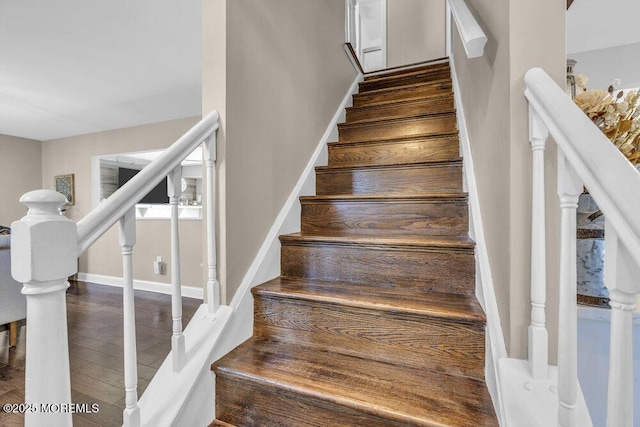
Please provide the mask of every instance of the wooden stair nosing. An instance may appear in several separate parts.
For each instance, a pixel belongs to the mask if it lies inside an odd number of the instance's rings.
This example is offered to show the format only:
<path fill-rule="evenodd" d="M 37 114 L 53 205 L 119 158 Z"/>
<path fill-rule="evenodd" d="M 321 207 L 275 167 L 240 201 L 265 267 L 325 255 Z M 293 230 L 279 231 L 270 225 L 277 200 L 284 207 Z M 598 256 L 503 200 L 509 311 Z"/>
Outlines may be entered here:
<path fill-rule="evenodd" d="M 443 236 L 414 238 L 405 237 L 387 237 L 353 236 L 304 235 L 299 233 L 292 233 L 279 236 L 280 243 L 288 245 L 326 245 L 356 247 L 361 247 L 369 249 L 376 249 L 388 251 L 393 251 L 448 252 L 469 252 L 473 253 L 475 246 L 475 242 L 467 237 L 452 236 L 442 237 Z"/>
<path fill-rule="evenodd" d="M 403 138 L 398 138 L 378 140 L 350 141 L 338 141 L 328 142 L 327 144 L 330 149 L 348 146 L 357 146 L 382 144 L 403 143 L 420 142 L 445 138 L 453 138 L 458 139 L 458 131 L 454 132 L 436 133 L 421 136 L 411 136 Z"/>
<path fill-rule="evenodd" d="M 418 370 L 370 360 L 365 363 L 357 357 L 319 351 L 277 342 L 262 341 L 259 348 L 254 340 L 249 340 L 237 347 L 235 359 L 225 357 L 212 365 L 216 375 L 251 382 L 261 387 L 275 387 L 294 396 L 304 396 L 315 400 L 329 402 L 342 407 L 355 409 L 376 417 L 418 425 L 435 426 L 442 425 L 453 418 L 464 425 L 487 426 L 496 425 L 492 404 L 483 381 L 427 370 Z M 307 372 L 306 376 L 289 374 L 291 372 Z M 254 360 L 261 360 L 260 365 L 255 367 Z M 373 378 L 376 384 L 371 388 Z"/>
<path fill-rule="evenodd" d="M 468 202 L 468 193 L 462 192 L 452 192 L 450 193 L 419 193 L 397 194 L 357 194 L 335 195 L 325 195 L 303 196 L 299 198 L 301 203 L 329 203 L 337 201 L 340 202 L 356 202 L 361 201 L 365 202 L 396 203 L 420 201 L 439 202 L 448 202 L 452 201 L 459 202 Z"/>
<path fill-rule="evenodd" d="M 352 170 L 384 170 L 397 169 L 412 168 L 437 167 L 462 166 L 463 159 L 460 157 L 454 159 L 430 161 L 414 163 L 401 163 L 377 165 L 377 164 L 357 166 L 327 165 L 315 167 L 316 172 L 322 173 L 325 172 Z"/>
<path fill-rule="evenodd" d="M 426 292 L 420 295 L 413 292 L 402 294 L 402 289 L 396 289 L 392 293 L 382 288 L 378 288 L 346 282 L 334 281 L 325 281 L 310 279 L 288 279 L 281 276 L 251 289 L 253 294 L 279 298 L 288 298 L 303 301 L 310 301 L 366 309 L 396 313 L 406 313 L 436 319 L 448 319 L 467 324 L 485 325 L 486 317 L 475 297 L 462 294 L 447 294 L 435 292 Z M 303 287 L 307 292 L 302 292 Z"/>

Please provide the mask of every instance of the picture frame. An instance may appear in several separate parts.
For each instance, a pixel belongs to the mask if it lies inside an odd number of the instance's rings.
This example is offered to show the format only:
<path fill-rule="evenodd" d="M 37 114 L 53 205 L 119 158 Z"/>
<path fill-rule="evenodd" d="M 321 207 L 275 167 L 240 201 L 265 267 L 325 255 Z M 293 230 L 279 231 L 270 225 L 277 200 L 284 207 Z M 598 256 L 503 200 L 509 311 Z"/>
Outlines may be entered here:
<path fill-rule="evenodd" d="M 74 174 L 67 174 L 65 175 L 58 175 L 54 177 L 54 187 L 55 191 L 61 193 L 66 197 L 68 202 L 65 206 L 71 206 L 75 205 L 75 191 Z"/>

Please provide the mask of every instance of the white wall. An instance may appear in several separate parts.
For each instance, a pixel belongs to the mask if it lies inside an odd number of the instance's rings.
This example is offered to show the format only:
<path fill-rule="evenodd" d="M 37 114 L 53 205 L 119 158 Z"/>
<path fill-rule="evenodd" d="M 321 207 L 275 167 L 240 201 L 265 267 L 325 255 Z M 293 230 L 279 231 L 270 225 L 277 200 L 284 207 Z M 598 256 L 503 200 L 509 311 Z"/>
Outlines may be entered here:
<path fill-rule="evenodd" d="M 568 58 L 574 59 L 578 62 L 574 68 L 574 74 L 584 74 L 589 78 L 588 89 L 601 89 L 605 90 L 612 84 L 614 79 L 621 79 L 622 83 L 619 89 L 640 87 L 640 43 L 635 43 L 626 45 L 569 54 Z"/>

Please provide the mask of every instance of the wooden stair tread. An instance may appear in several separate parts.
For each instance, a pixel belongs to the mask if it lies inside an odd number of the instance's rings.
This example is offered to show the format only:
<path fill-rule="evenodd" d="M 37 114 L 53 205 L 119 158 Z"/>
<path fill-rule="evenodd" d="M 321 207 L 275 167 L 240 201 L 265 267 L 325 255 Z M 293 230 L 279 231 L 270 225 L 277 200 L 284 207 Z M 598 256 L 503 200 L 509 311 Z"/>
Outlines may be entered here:
<path fill-rule="evenodd" d="M 378 118 L 353 122 L 344 122 L 337 125 L 339 130 L 347 129 L 349 128 L 354 129 L 378 125 L 386 125 L 398 123 L 404 123 L 409 124 L 414 121 L 427 118 L 447 117 L 451 117 L 455 118 L 455 110 L 450 111 L 438 112 L 407 116 L 388 118 Z"/>
<path fill-rule="evenodd" d="M 371 90 L 364 92 L 355 94 L 356 96 L 361 95 L 375 95 L 380 94 L 389 93 L 400 90 L 405 89 L 417 88 L 427 86 L 435 86 L 444 84 L 448 86 L 452 84 L 452 81 L 450 77 L 446 78 L 440 78 L 435 80 L 431 80 L 423 82 L 414 83 L 402 85 L 394 86 Z M 442 94 L 438 94 L 439 97 Z"/>
<path fill-rule="evenodd" d="M 462 250 L 473 250 L 475 246 L 475 242 L 466 236 L 436 236 L 438 237 L 424 236 L 417 237 L 411 236 L 395 236 L 391 237 L 363 236 L 350 236 L 346 237 L 340 236 L 306 235 L 299 233 L 292 233 L 279 236 L 281 243 L 303 243 L 332 244 L 354 246 L 365 246 L 371 248 L 378 248 L 388 250 L 398 249 L 403 250 L 412 248 L 417 249 L 439 249 Z"/>
<path fill-rule="evenodd" d="M 400 163 L 379 165 L 375 164 L 371 165 L 353 166 L 334 165 L 318 166 L 314 169 L 319 172 L 325 172 L 345 170 L 365 170 L 386 169 L 409 168 L 434 167 L 441 166 L 462 165 L 462 158 L 459 157 L 454 159 L 432 161 L 413 163 Z"/>
<path fill-rule="evenodd" d="M 430 69 L 419 72 L 407 73 L 376 80 L 367 80 L 360 82 L 358 86 L 360 93 L 387 87 L 399 86 L 416 83 L 432 81 L 444 78 L 451 78 L 451 72 L 449 67 L 438 68 Z"/>
<path fill-rule="evenodd" d="M 325 201 L 329 202 L 336 201 L 378 201 L 382 202 L 387 201 L 393 203 L 404 201 L 445 200 L 467 201 L 468 197 L 467 193 L 459 192 L 444 193 L 419 193 L 397 194 L 357 194 L 335 195 L 326 195 L 304 196 L 299 197 L 301 202 L 321 202 Z"/>
<path fill-rule="evenodd" d="M 399 138 L 380 140 L 352 141 L 339 141 L 329 142 L 328 146 L 332 148 L 339 147 L 368 145 L 385 144 L 399 143 L 416 142 L 427 141 L 442 138 L 455 137 L 457 140 L 458 134 L 457 132 L 448 132 L 450 133 L 433 134 L 417 137 Z"/>
<path fill-rule="evenodd" d="M 452 83 L 450 78 L 443 78 L 425 83 L 411 83 L 398 86 L 386 87 L 380 89 L 376 89 L 354 94 L 352 97 L 354 107 L 361 107 L 373 105 L 383 105 L 395 102 L 399 100 L 420 99 L 428 99 L 432 96 L 439 96 L 452 93 Z"/>
<path fill-rule="evenodd" d="M 310 301 L 318 301 L 346 306 L 377 310 L 407 313 L 435 318 L 444 318 L 462 322 L 476 322 L 485 323 L 486 318 L 475 296 L 434 292 L 417 292 L 413 289 L 405 289 L 378 287 L 339 281 L 326 281 L 311 279 L 294 279 L 279 277 L 253 288 L 252 292 L 259 295 L 274 296 Z"/>
<path fill-rule="evenodd" d="M 354 113 L 369 112 L 373 113 L 394 108 L 406 107 L 427 106 L 434 103 L 448 101 L 452 102 L 453 96 L 450 94 L 438 94 L 425 98 L 416 98 L 396 100 L 383 104 L 376 104 L 357 107 L 346 107 L 347 115 Z M 365 119 L 353 120 L 348 120 L 347 123 L 358 123 L 379 120 L 375 118 L 363 118 Z M 455 108 L 446 108 L 442 107 L 442 109 L 438 109 L 433 113 L 455 112 Z M 390 118 L 395 118 L 406 117 L 406 115 L 400 113 L 392 116 L 386 115 Z"/>
<path fill-rule="evenodd" d="M 425 370 L 418 370 L 370 360 L 274 341 L 252 339 L 242 344 L 232 353 L 213 365 L 216 374 L 235 378 L 265 387 L 278 389 L 294 394 L 332 403 L 396 422 L 427 426 L 497 426 L 490 397 L 482 381 Z"/>
<path fill-rule="evenodd" d="M 364 81 L 375 81 L 396 78 L 399 76 L 413 75 L 423 73 L 427 71 L 450 68 L 449 60 L 443 62 L 442 60 L 447 57 L 436 59 L 433 61 L 441 61 L 435 64 L 429 64 L 417 67 L 413 67 L 408 69 L 398 70 L 395 71 L 386 69 L 382 70 L 377 70 L 375 75 L 369 76 L 365 76 Z"/>

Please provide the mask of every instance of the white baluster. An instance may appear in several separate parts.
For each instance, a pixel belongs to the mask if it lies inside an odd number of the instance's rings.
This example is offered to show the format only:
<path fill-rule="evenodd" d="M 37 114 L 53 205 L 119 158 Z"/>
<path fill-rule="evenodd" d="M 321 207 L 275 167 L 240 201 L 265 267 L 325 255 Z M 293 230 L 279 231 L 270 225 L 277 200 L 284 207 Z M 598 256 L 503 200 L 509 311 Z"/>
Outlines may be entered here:
<path fill-rule="evenodd" d="M 133 250 L 136 240 L 135 208 L 131 208 L 120 220 L 120 242 L 123 261 L 123 305 L 124 331 L 124 359 L 125 381 L 125 408 L 123 412 L 123 423 L 125 427 L 140 427 L 140 414 L 138 405 L 137 386 L 137 364 L 135 318 L 133 278 L 133 264 L 132 260 Z"/>
<path fill-rule="evenodd" d="M 559 403 L 558 424 L 562 427 L 576 427 L 577 375 L 577 296 L 576 233 L 576 215 L 578 199 L 583 190 L 583 184 L 559 148 L 558 150 L 558 194 L 560 199 L 561 215 L 560 277 L 558 352 L 558 393 Z"/>
<path fill-rule="evenodd" d="M 620 240 L 615 230 L 606 218 L 605 249 L 605 284 L 609 289 L 611 312 L 611 331 L 607 421 L 607 427 L 631 427 L 633 423 L 633 314 L 636 307 L 636 294 L 640 291 L 637 287 L 640 270 Z"/>
<path fill-rule="evenodd" d="M 215 232 L 215 203 L 216 191 L 215 169 L 214 169 L 216 157 L 216 135 L 215 133 L 204 142 L 204 148 L 206 171 L 206 187 L 208 191 L 206 199 L 206 208 L 207 214 L 206 218 L 207 224 L 206 230 L 207 242 L 208 276 L 207 286 L 208 308 L 209 313 L 214 313 L 219 307 L 221 300 L 226 303 L 226 294 L 225 289 L 222 289 L 217 279 L 217 269 L 216 260 L 217 258 Z"/>
<path fill-rule="evenodd" d="M 12 224 L 12 275 L 18 281 L 24 283 L 22 293 L 26 295 L 28 324 L 26 342 L 25 403 L 38 410 L 25 412 L 25 427 L 51 426 L 60 427 L 73 425 L 71 411 L 50 410 L 52 406 L 71 403 L 69 357 L 65 291 L 69 286 L 67 277 L 77 272 L 77 229 L 75 223 L 61 215 L 60 208 L 67 200 L 62 194 L 49 190 L 36 190 L 26 194 L 19 200 L 30 208 L 26 216 Z"/>
<path fill-rule="evenodd" d="M 179 224 L 178 199 L 182 192 L 181 184 L 182 180 L 182 175 L 181 166 L 178 166 L 168 177 L 168 189 L 169 201 L 171 212 L 171 271 L 172 293 L 172 348 L 173 368 L 174 372 L 178 372 L 184 366 L 185 358 L 185 339 L 183 334 L 182 315 L 181 280 L 179 237 Z"/>
<path fill-rule="evenodd" d="M 545 380 L 548 374 L 548 334 L 545 324 L 546 284 L 545 194 L 544 186 L 545 182 L 544 159 L 545 142 L 548 136 L 548 130 L 530 105 L 529 110 L 529 135 L 533 157 L 532 198 L 531 273 L 531 323 L 528 329 L 528 358 L 531 374 L 534 379 Z"/>

